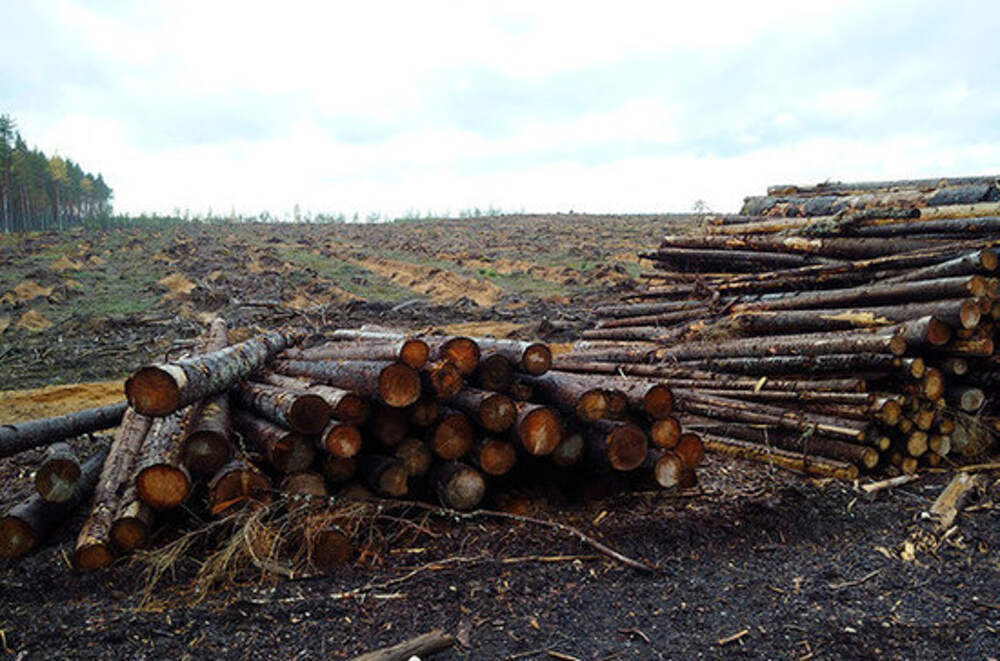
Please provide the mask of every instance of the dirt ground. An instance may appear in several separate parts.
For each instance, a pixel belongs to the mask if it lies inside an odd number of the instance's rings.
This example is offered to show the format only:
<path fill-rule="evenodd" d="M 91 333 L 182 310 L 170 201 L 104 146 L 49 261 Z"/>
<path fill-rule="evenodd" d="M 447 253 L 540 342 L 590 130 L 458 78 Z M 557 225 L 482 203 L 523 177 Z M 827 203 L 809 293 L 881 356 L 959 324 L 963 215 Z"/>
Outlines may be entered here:
<path fill-rule="evenodd" d="M 67 562 L 81 517 L 62 528 L 49 546 L 25 558 L 0 562 L 0 658 L 344 658 L 439 627 L 458 637 L 459 645 L 434 659 L 916 658 L 992 659 L 1000 654 L 1000 471 L 987 472 L 951 531 L 939 534 L 921 517 L 953 475 L 931 472 L 909 484 L 869 496 L 852 485 L 811 480 L 711 455 L 699 473 L 699 487 L 682 493 L 617 494 L 595 501 L 538 497 L 535 517 L 563 522 L 656 569 L 648 573 L 626 567 L 565 532 L 534 524 L 479 518 L 464 523 L 435 518 L 392 547 L 321 578 L 285 580 L 248 572 L 194 604 L 189 589 L 199 556 L 183 559 L 149 603 L 141 602 L 142 566 L 123 561 L 106 572 L 76 574 Z M 464 324 L 453 328 L 565 341 L 588 322 L 592 305 L 634 285 L 639 267 L 629 256 L 657 241 L 675 219 L 563 217 L 361 226 L 174 227 L 72 236 L 34 235 L 0 244 L 0 346 L 0 389 L 44 388 L 0 395 L 0 421 L 112 400 L 121 378 L 145 360 L 184 348 L 205 314 L 222 313 L 239 325 L 298 323 L 316 328 L 367 323 L 421 327 Z M 0 461 L 0 509 L 20 498 L 39 453 L 34 451 Z M 182 511 L 157 532 L 157 543 L 198 523 L 195 511 Z M 437 277 L 437 290 L 411 281 Z M 388 268 L 394 261 L 411 263 L 416 270 Z M 31 311 L 51 324 L 32 323 Z"/>

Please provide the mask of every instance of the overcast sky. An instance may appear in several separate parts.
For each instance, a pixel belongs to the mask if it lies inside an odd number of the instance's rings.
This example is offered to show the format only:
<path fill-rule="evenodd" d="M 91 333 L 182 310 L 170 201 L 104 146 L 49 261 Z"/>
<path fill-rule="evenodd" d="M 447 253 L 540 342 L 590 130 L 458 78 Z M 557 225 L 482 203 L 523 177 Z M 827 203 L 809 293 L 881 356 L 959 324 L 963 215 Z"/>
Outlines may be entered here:
<path fill-rule="evenodd" d="M 743 197 L 774 183 L 1000 173 L 1000 2 L 649 2 L 468 2 L 84 2 L 44 0 L 0 2 L 0 112 L 12 115 L 29 144 L 72 158 L 113 186 L 117 211 L 169 213 L 174 209 L 288 213 L 296 203 L 315 212 L 444 212 L 491 205 L 508 210 L 618 212 L 687 211 L 700 198 L 717 211 L 737 211 Z"/>

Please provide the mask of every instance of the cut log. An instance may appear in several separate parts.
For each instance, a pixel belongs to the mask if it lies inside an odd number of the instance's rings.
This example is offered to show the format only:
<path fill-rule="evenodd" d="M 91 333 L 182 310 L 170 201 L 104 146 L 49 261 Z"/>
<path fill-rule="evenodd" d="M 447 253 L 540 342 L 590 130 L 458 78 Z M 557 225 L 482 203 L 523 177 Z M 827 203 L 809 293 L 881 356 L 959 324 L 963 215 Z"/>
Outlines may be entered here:
<path fill-rule="evenodd" d="M 356 426 L 362 426 L 367 420 L 370 413 L 370 406 L 366 398 L 347 390 L 316 383 L 305 378 L 300 378 L 277 374 L 269 371 L 259 375 L 262 382 L 287 389 L 318 395 L 324 399 L 330 407 L 334 417 L 344 423 Z"/>
<path fill-rule="evenodd" d="M 831 477 L 847 482 L 852 482 L 859 478 L 858 467 L 850 463 L 810 455 L 774 447 L 760 445 L 756 443 L 712 434 L 703 434 L 702 441 L 706 450 L 768 465 L 774 466 L 802 474 L 819 477 Z"/>
<path fill-rule="evenodd" d="M 432 483 L 440 503 L 446 507 L 462 511 L 474 509 L 483 500 L 486 490 L 485 481 L 479 471 L 467 465 L 457 461 L 450 461 L 439 465 L 433 472 Z"/>
<path fill-rule="evenodd" d="M 297 337 L 292 333 L 269 331 L 249 340 L 212 352 L 171 362 L 145 366 L 128 379 L 125 387 L 127 399 L 139 413 L 151 416 L 166 416 L 204 397 L 222 392 L 237 382 L 246 378 L 272 357 L 289 345 Z"/>
<path fill-rule="evenodd" d="M 977 299 L 950 299 L 948 300 L 877 307 L 806 310 L 762 311 L 737 313 L 732 319 L 743 332 L 766 333 L 849 330 L 857 328 L 867 328 L 893 325 L 901 322 L 929 316 L 948 325 L 961 328 L 973 328 L 979 325 L 981 314 Z"/>
<path fill-rule="evenodd" d="M 405 464 L 397 458 L 383 455 L 372 455 L 362 455 L 359 461 L 359 470 L 369 487 L 378 495 L 393 497 L 401 497 L 407 494 L 409 473 Z"/>
<path fill-rule="evenodd" d="M 551 454 L 558 446 L 562 438 L 562 422 L 558 413 L 552 408 L 526 402 L 517 402 L 518 415 L 515 430 L 521 445 L 529 454 L 538 456 Z"/>
<path fill-rule="evenodd" d="M 317 438 L 320 449 L 331 455 L 345 458 L 354 456 L 360 451 L 362 444 L 362 434 L 357 427 L 340 422 L 333 419 Z"/>
<path fill-rule="evenodd" d="M 435 423 L 439 417 L 440 412 L 440 408 L 436 399 L 424 396 L 410 408 L 410 423 L 417 427 L 425 428 L 429 427 Z"/>
<path fill-rule="evenodd" d="M 454 643 L 454 638 L 440 630 L 435 629 L 427 633 L 391 646 L 376 650 L 355 657 L 350 661 L 404 661 L 414 658 L 424 658 L 434 653 L 451 647 Z"/>
<path fill-rule="evenodd" d="M 415 438 L 408 438 L 395 447 L 393 453 L 396 458 L 403 462 L 410 478 L 424 477 L 428 472 L 433 464 L 433 453 L 425 442 Z"/>
<path fill-rule="evenodd" d="M 670 488 L 677 487 L 683 481 L 686 467 L 682 459 L 672 451 L 661 449 L 654 449 L 648 453 L 643 463 L 644 469 L 651 471 L 654 480 L 661 488 Z"/>
<path fill-rule="evenodd" d="M 222 393 L 206 400 L 197 415 L 185 440 L 182 455 L 182 462 L 190 472 L 201 475 L 213 475 L 231 459 L 234 450 L 231 437 L 230 407 L 228 394 Z"/>
<path fill-rule="evenodd" d="M 574 415 L 585 421 L 593 421 L 605 418 L 608 413 L 609 402 L 606 390 L 600 377 L 553 371 L 538 377 L 525 377 L 525 381 L 552 403 L 564 411 Z"/>
<path fill-rule="evenodd" d="M 74 450 L 68 443 L 58 442 L 48 447 L 42 462 L 35 474 L 34 483 L 36 492 L 46 501 L 54 503 L 65 502 L 72 498 L 76 490 L 76 483 L 81 473 L 81 463 Z"/>
<path fill-rule="evenodd" d="M 432 430 L 429 443 L 430 447 L 434 454 L 446 460 L 455 460 L 467 454 L 471 448 L 476 438 L 476 430 L 470 419 L 463 413 L 450 409 L 442 409 L 442 414 L 439 421 Z"/>
<path fill-rule="evenodd" d="M 373 414 L 369 427 L 371 437 L 384 448 L 391 448 L 399 444 L 409 434 L 410 411 L 386 406 L 380 406 Z"/>
<path fill-rule="evenodd" d="M 345 360 L 362 361 L 401 362 L 417 370 L 421 369 L 428 361 L 430 350 L 426 342 L 418 338 L 408 338 L 400 340 L 387 342 L 375 342 L 371 341 L 351 342 L 336 341 L 306 349 L 291 348 L 284 351 L 282 358 L 290 360 L 299 360 L 308 361 L 312 360 L 335 361 Z"/>
<path fill-rule="evenodd" d="M 503 440 L 494 438 L 481 438 L 475 442 L 468 456 L 470 463 L 487 475 L 499 476 L 509 473 L 517 463 L 517 452 L 513 444 Z"/>
<path fill-rule="evenodd" d="M 330 385 L 370 397 L 378 397 L 389 406 L 404 407 L 416 402 L 420 395 L 421 389 L 419 374 L 416 370 L 402 363 L 394 363 L 363 361 L 290 361 L 275 361 L 272 366 L 276 372 L 287 375 L 305 377 L 322 381 Z"/>
<path fill-rule="evenodd" d="M 551 368 L 552 358 L 552 353 L 549 347 L 545 344 L 537 342 L 526 342 L 517 340 L 477 337 L 472 338 L 483 352 L 491 352 L 504 357 L 524 373 L 537 376 L 545 373 Z"/>
<path fill-rule="evenodd" d="M 83 434 L 111 428 L 119 424 L 128 404 L 124 402 L 93 408 L 56 417 L 0 425 L 0 458 L 10 456 L 32 448 L 46 445 Z"/>
<path fill-rule="evenodd" d="M 234 429 L 241 434 L 248 445 L 264 456 L 275 469 L 283 473 L 290 473 L 306 470 L 312 463 L 316 453 L 314 440 L 298 433 L 274 424 L 243 410 L 235 410 L 232 418 Z"/>
<path fill-rule="evenodd" d="M 648 450 L 648 436 L 639 426 L 630 423 L 601 420 L 589 424 L 584 433 L 590 454 L 598 466 L 609 466 L 616 471 L 630 471 L 642 465 Z"/>
<path fill-rule="evenodd" d="M 316 569 L 323 571 L 346 564 L 354 553 L 354 544 L 349 534 L 341 527 L 328 522 L 320 515 L 315 525 L 307 521 L 306 528 L 306 537 L 310 563 Z"/>
<path fill-rule="evenodd" d="M 654 421 L 650 428 L 650 439 L 653 445 L 665 449 L 671 449 L 676 446 L 681 437 L 681 424 L 674 416 L 668 416 Z"/>
<path fill-rule="evenodd" d="M 126 486 L 124 493 L 119 500 L 118 506 L 109 531 L 109 538 L 114 548 L 121 553 L 129 553 L 143 546 L 149 538 L 154 516 L 152 510 L 139 499 L 136 485 L 132 482 Z"/>
<path fill-rule="evenodd" d="M 190 425 L 197 412 L 197 406 L 187 406 L 164 417 L 156 418 L 151 425 L 144 441 L 136 464 L 137 470 L 135 479 L 140 499 L 151 508 L 158 511 L 171 509 L 180 505 L 188 498 L 192 485 L 191 476 L 182 463 L 183 443 Z"/>
<path fill-rule="evenodd" d="M 347 458 L 337 457 L 330 455 L 322 458 L 321 463 L 321 468 L 325 478 L 332 485 L 339 485 L 347 482 L 354 478 L 357 471 L 357 462 L 355 457 Z"/>
<path fill-rule="evenodd" d="M 476 381 L 482 389 L 497 392 L 504 392 L 508 390 L 515 380 L 515 371 L 514 366 L 508 358 L 494 352 L 488 352 L 482 356 L 476 375 Z"/>
<path fill-rule="evenodd" d="M 517 410 L 512 400 L 504 394 L 469 388 L 465 388 L 455 396 L 447 400 L 450 405 L 474 419 L 486 430 L 493 433 L 503 432 L 511 428 L 516 421 L 517 415 Z"/>
<path fill-rule="evenodd" d="M 433 336 L 424 338 L 430 347 L 433 355 L 454 365 L 465 378 L 472 376 L 478 367 L 481 357 L 481 352 L 478 344 L 473 339 L 466 337 L 439 337 Z"/>
<path fill-rule="evenodd" d="M 557 447 L 551 455 L 553 463 L 558 467 L 565 468 L 577 465 L 581 461 L 584 456 L 586 448 L 586 443 L 582 434 L 576 431 L 572 431 L 565 434 Z"/>
<path fill-rule="evenodd" d="M 228 463 L 215 474 L 208 484 L 210 512 L 217 517 L 231 513 L 234 509 L 248 506 L 257 507 L 269 504 L 273 499 L 273 490 L 270 480 L 246 458 L 236 457 Z"/>
<path fill-rule="evenodd" d="M 440 398 L 452 397 L 460 391 L 464 384 L 464 379 L 456 366 L 445 360 L 440 360 L 429 364 L 424 367 L 421 375 L 426 382 L 429 390 L 435 397 Z"/>
<path fill-rule="evenodd" d="M 308 470 L 289 474 L 284 477 L 281 482 L 279 487 L 282 492 L 292 496 L 310 496 L 322 499 L 329 495 L 323 475 Z"/>
<path fill-rule="evenodd" d="M 283 426 L 304 435 L 315 435 L 324 429 L 330 420 L 332 412 L 327 402 L 321 396 L 255 382 L 239 382 L 231 391 L 238 405 L 277 425 Z"/>

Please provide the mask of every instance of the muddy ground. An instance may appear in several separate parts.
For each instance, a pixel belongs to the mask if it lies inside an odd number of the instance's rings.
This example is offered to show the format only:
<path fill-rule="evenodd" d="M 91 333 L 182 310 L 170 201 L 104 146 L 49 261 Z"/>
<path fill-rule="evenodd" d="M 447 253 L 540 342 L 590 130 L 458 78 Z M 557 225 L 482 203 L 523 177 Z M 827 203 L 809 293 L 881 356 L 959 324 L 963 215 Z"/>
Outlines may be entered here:
<path fill-rule="evenodd" d="M 24 559 L 0 562 L 0 658 L 343 658 L 439 627 L 457 636 L 461 645 L 433 658 L 512 659 L 582 658 L 998 658 L 1000 644 L 1000 472 L 987 473 L 951 532 L 942 535 L 920 518 L 953 475 L 933 472 L 910 484 L 870 496 L 847 484 L 819 482 L 718 457 L 708 457 L 696 489 L 681 493 L 623 494 L 586 502 L 538 497 L 535 516 L 568 524 L 655 568 L 651 573 L 625 567 L 568 534 L 533 524 L 479 518 L 464 523 L 435 519 L 391 547 L 322 578 L 286 581 L 248 571 L 196 603 L 189 590 L 199 556 L 183 559 L 149 602 L 142 603 L 142 567 L 124 561 L 107 572 L 77 574 L 66 563 L 81 518 L 64 527 L 48 547 Z M 421 327 L 476 323 L 472 331 L 566 340 L 587 323 L 592 305 L 634 285 L 640 269 L 632 255 L 653 244 L 676 218 L 596 218 L 563 216 L 377 226 L 173 226 L 73 235 L 33 235 L 0 244 L 0 389 L 102 380 L 93 386 L 0 395 L 0 421 L 115 398 L 117 381 L 143 361 L 183 348 L 207 314 L 222 313 L 240 325 L 297 323 L 323 327 L 367 323 Z M 22 494 L 37 452 L 0 461 L 3 506 Z M 185 512 L 160 531 L 158 541 L 195 524 L 194 514 Z"/>

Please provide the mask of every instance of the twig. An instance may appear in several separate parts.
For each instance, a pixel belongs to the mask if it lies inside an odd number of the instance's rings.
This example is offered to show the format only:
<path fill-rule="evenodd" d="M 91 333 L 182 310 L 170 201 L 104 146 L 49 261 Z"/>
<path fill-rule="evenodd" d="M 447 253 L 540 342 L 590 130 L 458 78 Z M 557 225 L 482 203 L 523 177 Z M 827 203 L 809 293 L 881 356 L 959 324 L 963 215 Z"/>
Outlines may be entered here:
<path fill-rule="evenodd" d="M 828 584 L 828 587 L 833 590 L 839 590 L 848 587 L 856 586 L 864 583 L 881 573 L 882 569 L 877 569 L 857 579 L 838 583 L 832 583 Z"/>
<path fill-rule="evenodd" d="M 553 658 L 558 659 L 562 661 L 582 661 L 577 657 L 576 657 L 553 650 L 546 650 L 546 654 Z"/>
<path fill-rule="evenodd" d="M 918 479 L 922 476 L 916 473 L 912 475 L 902 475 L 862 485 L 861 489 L 867 493 L 875 493 L 887 489 L 902 485 Z"/>
<path fill-rule="evenodd" d="M 741 639 L 749 634 L 750 630 L 746 628 L 738 632 L 729 636 L 719 639 L 716 644 L 721 647 Z"/>

